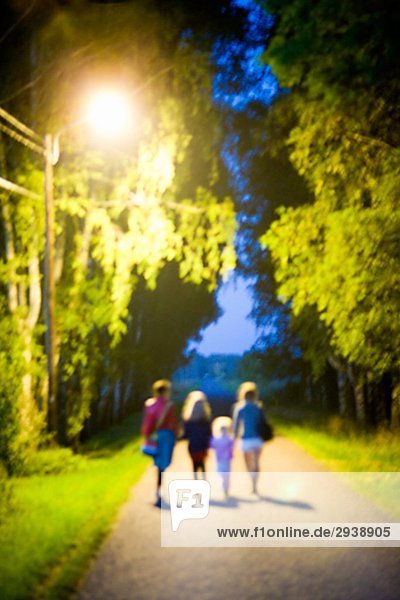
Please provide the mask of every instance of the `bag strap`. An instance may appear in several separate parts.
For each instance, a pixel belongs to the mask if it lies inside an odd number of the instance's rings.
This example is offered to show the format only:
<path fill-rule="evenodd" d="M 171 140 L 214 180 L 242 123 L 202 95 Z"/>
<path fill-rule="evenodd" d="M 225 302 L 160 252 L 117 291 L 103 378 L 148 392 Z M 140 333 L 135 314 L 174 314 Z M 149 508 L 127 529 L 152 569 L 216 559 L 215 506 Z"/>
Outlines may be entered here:
<path fill-rule="evenodd" d="M 155 427 L 155 431 L 157 431 L 159 430 L 169 411 L 169 410 L 172 406 L 172 402 L 168 402 L 165 406 L 162 412 L 157 420 Z"/>

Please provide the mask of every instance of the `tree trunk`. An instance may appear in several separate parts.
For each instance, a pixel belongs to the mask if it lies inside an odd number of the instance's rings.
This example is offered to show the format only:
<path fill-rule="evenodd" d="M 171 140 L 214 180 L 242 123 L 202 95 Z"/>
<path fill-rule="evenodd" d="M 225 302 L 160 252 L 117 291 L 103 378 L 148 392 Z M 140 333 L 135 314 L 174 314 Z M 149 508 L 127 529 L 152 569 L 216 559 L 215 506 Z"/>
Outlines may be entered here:
<path fill-rule="evenodd" d="M 348 413 L 347 401 L 346 386 L 346 376 L 342 370 L 338 370 L 337 373 L 338 395 L 339 407 L 339 413 L 341 417 L 346 417 Z"/>
<path fill-rule="evenodd" d="M 348 403 L 348 397 L 346 388 L 347 386 L 347 377 L 345 369 L 339 360 L 332 356 L 329 356 L 328 360 L 330 365 L 334 368 L 337 374 L 338 399 L 339 411 L 340 416 L 344 417 L 348 417 L 350 413 Z"/>
<path fill-rule="evenodd" d="M 382 377 L 380 384 L 380 403 L 381 413 L 380 413 L 382 421 L 386 426 L 390 426 L 392 419 L 393 390 L 393 381 L 390 373 L 385 373 Z"/>
<path fill-rule="evenodd" d="M 393 387 L 392 396 L 391 417 L 391 425 L 396 428 L 400 426 L 400 372 L 398 371 L 396 376 L 393 376 Z"/>
<path fill-rule="evenodd" d="M 14 237 L 9 208 L 8 199 L 3 198 L 1 203 L 2 205 L 2 215 L 5 239 L 5 254 L 6 262 L 10 270 L 8 277 L 8 304 L 10 312 L 14 313 L 18 306 L 18 288 L 15 279 L 15 273 L 12 267 L 15 257 Z"/>
<path fill-rule="evenodd" d="M 366 402 L 364 386 L 364 378 L 356 374 L 353 365 L 348 365 L 347 373 L 352 386 L 353 387 L 355 402 L 356 419 L 360 424 L 365 425 L 366 421 Z"/>
<path fill-rule="evenodd" d="M 33 448 L 37 446 L 43 424 L 43 419 L 39 412 L 33 395 L 31 366 L 32 358 L 32 352 L 33 332 L 40 315 L 41 303 L 39 256 L 35 252 L 28 263 L 28 277 L 29 287 L 24 283 L 17 284 L 14 266 L 16 256 L 13 226 L 8 201 L 2 201 L 2 212 L 5 240 L 5 253 L 6 262 L 10 270 L 8 277 L 8 305 L 10 312 L 15 314 L 18 308 L 25 307 L 24 316 L 18 316 L 18 331 L 24 344 L 23 356 L 25 363 L 25 373 L 22 379 L 22 388 L 21 395 L 18 401 L 21 431 L 21 442 L 26 446 Z"/>
<path fill-rule="evenodd" d="M 355 396 L 356 414 L 357 421 L 361 423 L 361 424 L 365 424 L 366 420 L 365 400 L 364 387 L 363 382 L 358 382 L 354 387 Z"/>
<path fill-rule="evenodd" d="M 306 403 L 310 405 L 313 403 L 313 394 L 312 379 L 310 375 L 307 375 L 306 379 L 305 388 L 305 395 Z"/>
<path fill-rule="evenodd" d="M 129 416 L 130 409 L 133 404 L 133 394 L 134 392 L 133 388 L 134 374 L 134 370 L 131 366 L 126 374 L 127 375 L 123 375 L 122 386 L 123 388 L 121 396 L 122 396 L 123 412 L 124 417 Z"/>

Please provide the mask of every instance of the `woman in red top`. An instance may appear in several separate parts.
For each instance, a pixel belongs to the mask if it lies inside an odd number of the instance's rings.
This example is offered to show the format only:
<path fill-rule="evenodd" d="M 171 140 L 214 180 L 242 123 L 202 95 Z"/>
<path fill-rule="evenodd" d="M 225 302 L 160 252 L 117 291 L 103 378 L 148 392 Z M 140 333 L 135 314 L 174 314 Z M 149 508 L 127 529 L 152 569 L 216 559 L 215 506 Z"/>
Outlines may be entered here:
<path fill-rule="evenodd" d="M 145 408 L 141 431 L 143 436 L 148 439 L 152 434 L 157 433 L 157 453 L 154 458 L 154 463 L 157 468 L 157 481 L 155 506 L 161 507 L 161 498 L 160 493 L 162 473 L 171 463 L 174 446 L 178 428 L 178 420 L 175 407 L 171 401 L 171 383 L 167 380 L 158 380 L 153 385 L 153 397 L 147 400 L 145 404 Z"/>

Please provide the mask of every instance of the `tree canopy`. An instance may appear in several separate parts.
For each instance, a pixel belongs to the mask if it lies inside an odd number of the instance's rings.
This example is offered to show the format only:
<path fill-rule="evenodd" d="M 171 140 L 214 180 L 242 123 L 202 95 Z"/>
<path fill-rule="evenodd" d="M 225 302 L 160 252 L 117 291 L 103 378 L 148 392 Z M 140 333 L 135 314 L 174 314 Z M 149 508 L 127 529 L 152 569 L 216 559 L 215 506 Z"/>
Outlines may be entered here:
<path fill-rule="evenodd" d="M 55 170 L 58 369 L 60 405 L 59 430 L 64 440 L 76 442 L 89 415 L 104 403 L 107 389 L 120 390 L 122 373 L 117 363 L 133 332 L 143 345 L 135 352 L 138 366 L 144 353 L 149 352 L 144 380 L 147 384 L 153 365 L 147 336 L 157 338 L 160 321 L 150 319 L 146 332 L 137 323 L 135 295 L 161 299 L 166 281 L 188 304 L 180 308 L 183 330 L 177 337 L 172 357 L 165 356 L 162 363 L 168 373 L 182 354 L 188 338 L 215 313 L 212 295 L 223 276 L 235 266 L 235 213 L 225 167 L 221 158 L 222 132 L 220 112 L 213 102 L 214 47 L 217 40 L 242 39 L 245 12 L 227 2 L 188 3 L 179 1 L 102 4 L 73 0 L 66 2 L 37 2 L 33 7 L 9 3 L 1 42 L 4 60 L 1 67 L 0 104 L 42 134 L 62 130 L 60 160 Z M 44 206 L 40 199 L 43 183 L 41 161 L 4 134 L 1 139 L 1 175 L 37 193 L 38 201 L 2 192 L 2 258 L 0 275 L 7 319 L 13 319 L 23 342 L 9 356 L 6 350 L 4 358 L 23 370 L 22 386 L 14 391 L 18 399 L 16 413 L 19 440 L 34 447 L 46 420 L 46 384 L 42 304 L 42 264 L 44 253 Z M 81 118 L 90 92 L 105 85 L 119 87 L 129 95 L 136 118 L 133 133 L 121 142 L 101 142 L 85 125 L 68 127 Z M 125 384 L 124 403 L 131 407 L 134 400 Z M 163 313 L 163 319 L 175 318 L 177 307 Z M 4 397 L 4 407 L 11 407 L 7 392 Z M 11 449 L 3 451 L 3 459 L 10 455 Z M 174 276 L 166 276 L 174 264 Z M 99 390 L 99 373 L 103 388 Z"/>
<path fill-rule="evenodd" d="M 337 364 L 349 364 L 358 381 L 379 379 L 384 373 L 397 371 L 400 357 L 398 320 L 394 317 L 399 311 L 399 208 L 398 199 L 400 179 L 398 112 L 399 68 L 397 60 L 398 43 L 394 28 L 397 13 L 394 1 L 383 5 L 374 1 L 329 3 L 324 1 L 290 0 L 264 3 L 275 18 L 275 26 L 264 55 L 283 89 L 281 96 L 274 102 L 266 121 L 266 144 L 279 123 L 288 123 L 287 133 L 281 140 L 297 173 L 304 179 L 310 194 L 310 201 L 301 207 L 290 206 L 290 199 L 283 197 L 277 218 L 261 241 L 267 247 L 274 263 L 278 294 L 282 301 L 289 302 L 295 320 L 312 311 L 316 315 L 315 324 L 324 333 L 326 353 Z M 321 368 L 320 351 L 308 354 Z M 303 336 L 307 352 L 313 345 Z"/>

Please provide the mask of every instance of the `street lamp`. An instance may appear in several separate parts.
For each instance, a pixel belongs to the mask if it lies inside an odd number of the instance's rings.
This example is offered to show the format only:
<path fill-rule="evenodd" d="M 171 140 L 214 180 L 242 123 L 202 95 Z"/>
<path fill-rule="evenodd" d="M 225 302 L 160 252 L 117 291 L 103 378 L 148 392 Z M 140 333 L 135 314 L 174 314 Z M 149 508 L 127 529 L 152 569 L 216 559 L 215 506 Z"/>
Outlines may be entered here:
<path fill-rule="evenodd" d="M 45 161 L 44 170 L 45 221 L 45 228 L 44 297 L 46 327 L 45 334 L 46 351 L 48 372 L 48 412 L 51 428 L 57 436 L 58 426 L 58 410 L 56 396 L 57 387 L 56 384 L 57 377 L 56 360 L 56 333 L 55 310 L 55 287 L 54 264 L 54 246 L 55 242 L 54 227 L 54 215 L 53 162 L 54 158 L 53 151 L 53 138 L 51 134 L 44 135 L 44 157 Z"/>
<path fill-rule="evenodd" d="M 61 135 L 73 128 L 84 123 L 90 123 L 97 132 L 108 137 L 119 135 L 130 130 L 131 118 L 131 109 L 129 101 L 124 95 L 112 90 L 103 90 L 92 97 L 84 117 L 62 128 L 54 135 L 48 133 L 43 138 L 33 130 L 0 106 L 0 131 L 44 158 L 45 231 L 45 264 L 44 297 L 46 328 L 46 349 L 48 369 L 48 409 L 50 425 L 56 436 L 58 427 L 57 384 L 57 355 L 55 307 L 56 303 L 55 290 L 54 257 L 55 236 L 54 231 L 54 200 L 53 167 L 57 164 L 60 152 L 59 148 Z M 25 196 L 37 200 L 41 199 L 39 195 L 8 179 L 0 176 L 0 188 L 10 192 Z"/>
<path fill-rule="evenodd" d="M 131 118 L 131 113 L 127 99 L 120 93 L 110 90 L 105 90 L 92 97 L 87 113 L 84 117 L 60 129 L 55 135 L 49 134 L 44 135 L 44 182 L 45 204 L 45 231 L 46 235 L 45 248 L 45 267 L 44 296 L 46 327 L 46 348 L 48 371 L 48 408 L 51 428 L 56 436 L 58 429 L 57 380 L 57 343 L 55 310 L 56 306 L 55 275 L 54 265 L 55 261 L 54 206 L 54 193 L 53 168 L 59 160 L 61 135 L 73 128 L 84 123 L 90 123 L 97 132 L 108 137 L 119 135 L 128 128 Z"/>
<path fill-rule="evenodd" d="M 116 91 L 110 90 L 105 90 L 100 93 L 98 93 L 92 97 L 89 103 L 86 119 L 95 130 L 99 134 L 106 137 L 111 137 L 120 136 L 128 128 L 131 123 L 132 117 L 132 111 L 125 97 Z"/>

